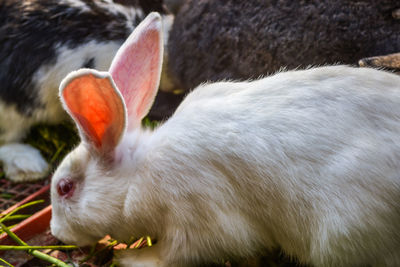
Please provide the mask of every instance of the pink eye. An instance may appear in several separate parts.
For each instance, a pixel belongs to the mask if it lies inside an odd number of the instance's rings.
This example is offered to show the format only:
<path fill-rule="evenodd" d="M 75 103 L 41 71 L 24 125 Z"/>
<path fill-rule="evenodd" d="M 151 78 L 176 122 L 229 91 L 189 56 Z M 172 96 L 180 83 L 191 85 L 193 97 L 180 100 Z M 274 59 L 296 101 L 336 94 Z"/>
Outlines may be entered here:
<path fill-rule="evenodd" d="M 67 178 L 60 180 L 57 185 L 57 191 L 60 196 L 63 196 L 67 198 L 72 196 L 74 189 L 74 182 L 71 180 Z"/>

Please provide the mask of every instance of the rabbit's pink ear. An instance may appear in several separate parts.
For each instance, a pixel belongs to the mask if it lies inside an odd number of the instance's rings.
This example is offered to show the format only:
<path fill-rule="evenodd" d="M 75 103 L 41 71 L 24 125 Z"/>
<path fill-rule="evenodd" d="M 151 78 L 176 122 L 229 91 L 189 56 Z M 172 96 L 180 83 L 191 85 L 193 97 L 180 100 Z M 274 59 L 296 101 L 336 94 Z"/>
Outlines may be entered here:
<path fill-rule="evenodd" d="M 161 16 L 158 13 L 152 12 L 140 23 L 118 51 L 112 62 L 109 71 L 124 99 L 126 104 L 128 115 L 128 129 L 139 127 L 141 121 L 147 114 L 152 105 L 158 89 L 160 79 L 163 53 Z"/>
<path fill-rule="evenodd" d="M 126 113 L 124 102 L 109 73 L 86 69 L 84 69 L 71 73 L 63 80 L 60 86 L 60 96 L 64 107 L 74 120 L 78 126 L 82 138 L 102 154 L 107 154 L 115 148 L 123 134 L 125 129 Z"/>

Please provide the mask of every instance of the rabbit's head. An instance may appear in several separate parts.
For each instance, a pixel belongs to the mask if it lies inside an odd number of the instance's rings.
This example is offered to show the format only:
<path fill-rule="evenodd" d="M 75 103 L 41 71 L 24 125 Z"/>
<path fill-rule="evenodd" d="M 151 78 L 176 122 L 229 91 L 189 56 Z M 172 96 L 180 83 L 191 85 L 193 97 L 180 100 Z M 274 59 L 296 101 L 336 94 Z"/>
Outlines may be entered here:
<path fill-rule="evenodd" d="M 72 243 L 83 246 L 91 244 L 106 234 L 114 232 L 124 224 L 123 209 L 127 191 L 129 174 L 121 165 L 129 157 L 134 157 L 135 152 L 132 143 L 137 142 L 137 137 L 140 133 L 141 120 L 148 112 L 152 104 L 158 88 L 160 76 L 163 50 L 161 28 L 161 16 L 157 13 L 150 13 L 136 29 L 118 51 L 108 72 L 101 72 L 90 69 L 83 69 L 70 73 L 62 82 L 60 86 L 60 97 L 64 108 L 76 123 L 81 139 L 81 144 L 65 158 L 54 174 L 52 181 L 51 194 L 53 209 L 51 224 L 52 235 L 67 243 Z"/>

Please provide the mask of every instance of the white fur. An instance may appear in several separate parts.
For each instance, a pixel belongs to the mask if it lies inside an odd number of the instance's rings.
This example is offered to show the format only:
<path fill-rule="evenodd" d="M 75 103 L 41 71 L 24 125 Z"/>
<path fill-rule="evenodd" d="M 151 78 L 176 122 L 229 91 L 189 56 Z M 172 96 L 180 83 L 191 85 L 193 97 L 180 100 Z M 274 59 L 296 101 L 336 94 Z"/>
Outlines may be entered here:
<path fill-rule="evenodd" d="M 4 173 L 9 177 L 15 182 L 33 181 L 41 178 L 48 173 L 49 168 L 47 162 L 43 159 L 38 150 L 28 145 L 22 144 L 16 144 L 10 143 L 0 147 L 0 159 L 3 163 Z"/>
<path fill-rule="evenodd" d="M 149 235 L 159 240 L 152 249 L 131 253 L 120 260 L 127 266 L 192 266 L 198 262 L 234 257 L 249 257 L 279 245 L 287 254 L 315 266 L 400 266 L 400 77 L 383 71 L 334 66 L 280 73 L 257 81 L 236 83 L 225 82 L 203 85 L 189 94 L 171 119 L 152 132 L 144 132 L 140 129 L 126 133 L 115 151 L 117 161 L 106 166 L 84 142 L 67 156 L 55 173 L 52 182 L 53 217 L 51 222 L 52 234 L 66 242 L 87 245 L 108 234 L 120 240 Z M 75 193 L 70 199 L 60 198 L 56 191 L 57 182 L 66 176 L 76 181 Z"/>
<path fill-rule="evenodd" d="M 147 267 L 164 266 L 164 262 L 160 258 L 160 246 L 151 246 L 153 247 L 148 247 L 138 250 L 121 250 L 115 252 L 115 257 L 117 260 L 119 266 L 132 266 L 133 262 L 135 267 Z"/>

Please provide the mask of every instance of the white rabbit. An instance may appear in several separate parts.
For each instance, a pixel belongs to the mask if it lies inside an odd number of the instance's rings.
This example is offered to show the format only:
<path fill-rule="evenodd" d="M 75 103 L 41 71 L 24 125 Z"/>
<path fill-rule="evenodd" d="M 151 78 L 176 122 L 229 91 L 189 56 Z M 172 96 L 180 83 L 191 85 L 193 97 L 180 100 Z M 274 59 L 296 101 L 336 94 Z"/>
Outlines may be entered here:
<path fill-rule="evenodd" d="M 278 73 L 270 77 L 250 82 L 221 82 L 202 85 L 189 94 L 172 117 L 152 132 L 141 129 L 140 122 L 151 106 L 159 81 L 163 52 L 160 15 L 152 12 L 137 28 L 117 53 L 108 73 L 85 69 L 69 74 L 60 85 L 60 96 L 64 107 L 77 124 L 83 142 L 66 157 L 53 176 L 51 197 L 53 206 L 52 233 L 62 241 L 83 246 L 91 244 L 106 234 L 120 240 L 149 235 L 158 240 L 154 246 L 138 250 L 124 250 L 118 257 L 122 266 L 191 266 L 220 259 L 250 257 L 279 246 L 288 255 L 313 266 L 400 266 L 400 77 L 383 71 L 336 66 Z"/>

